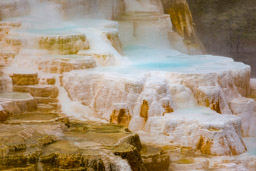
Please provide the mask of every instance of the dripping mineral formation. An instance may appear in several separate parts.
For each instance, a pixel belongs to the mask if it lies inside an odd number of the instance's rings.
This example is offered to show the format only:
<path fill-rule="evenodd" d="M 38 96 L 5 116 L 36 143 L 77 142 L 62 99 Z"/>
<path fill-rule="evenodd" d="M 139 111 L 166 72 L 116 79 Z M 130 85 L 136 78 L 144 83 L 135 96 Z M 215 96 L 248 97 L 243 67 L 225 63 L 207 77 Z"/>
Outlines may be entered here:
<path fill-rule="evenodd" d="M 0 7 L 0 123 L 0 170 L 116 170 L 124 171 L 135 170 L 256 170 L 256 125 L 255 101 L 256 97 L 256 80 L 250 78 L 251 70 L 250 66 L 234 61 L 230 58 L 218 56 L 204 55 L 204 48 L 196 35 L 191 14 L 185 1 L 173 1 L 166 15 L 165 1 L 155 0 L 0 0 Z"/>

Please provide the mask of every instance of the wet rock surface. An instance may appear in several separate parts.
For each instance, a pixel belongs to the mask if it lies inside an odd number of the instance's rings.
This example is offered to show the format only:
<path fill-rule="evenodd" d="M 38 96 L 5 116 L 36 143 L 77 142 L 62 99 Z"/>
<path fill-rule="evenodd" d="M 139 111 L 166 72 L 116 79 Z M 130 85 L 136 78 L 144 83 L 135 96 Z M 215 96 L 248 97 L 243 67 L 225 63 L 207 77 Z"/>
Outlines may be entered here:
<path fill-rule="evenodd" d="M 4 170 L 14 169 L 33 170 L 63 170 L 67 169 L 76 170 L 122 170 L 126 169 L 139 170 L 145 170 L 140 154 L 141 144 L 138 135 L 132 133 L 123 127 L 109 124 L 102 124 L 90 122 L 74 121 L 68 121 L 68 119 L 55 113 L 28 112 L 18 115 L 13 115 L 6 121 L 0 124 L 1 131 L 0 136 L 1 143 L 0 168 Z M 123 162 L 125 164 L 119 164 Z"/>

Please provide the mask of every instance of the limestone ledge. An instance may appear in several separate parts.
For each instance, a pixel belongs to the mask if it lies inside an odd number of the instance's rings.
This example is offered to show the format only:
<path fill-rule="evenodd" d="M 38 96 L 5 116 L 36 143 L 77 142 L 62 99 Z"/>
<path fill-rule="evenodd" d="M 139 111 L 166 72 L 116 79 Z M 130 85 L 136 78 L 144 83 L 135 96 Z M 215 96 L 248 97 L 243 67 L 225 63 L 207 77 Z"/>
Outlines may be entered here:
<path fill-rule="evenodd" d="M 81 56 L 77 55 L 79 56 L 70 56 L 70 58 L 65 58 L 65 56 L 61 56 L 58 58 L 52 57 L 55 59 L 50 58 L 46 59 L 43 59 L 38 62 L 38 69 L 44 71 L 42 72 L 51 73 L 57 73 L 61 74 L 65 72 L 69 72 L 73 70 L 77 70 L 88 69 L 96 67 L 96 63 L 95 61 L 92 57 L 88 56 Z"/>
<path fill-rule="evenodd" d="M 255 126 L 251 123 L 256 119 L 255 112 L 253 106 L 256 101 L 244 97 L 250 95 L 250 67 L 246 66 L 236 69 L 232 69 L 215 73 L 188 74 L 170 73 L 165 73 L 164 76 L 171 84 L 181 84 L 190 89 L 196 101 L 199 105 L 208 107 L 217 112 L 223 114 L 231 114 L 238 115 L 243 118 L 242 125 L 242 131 L 244 136 L 255 136 Z M 154 76 L 159 73 L 153 73 Z"/>
<path fill-rule="evenodd" d="M 105 74 L 89 72 L 84 72 L 80 73 L 71 72 L 69 73 L 65 73 L 62 81 L 64 86 L 72 100 L 77 101 L 82 101 L 83 104 L 91 108 L 94 112 L 96 117 L 105 119 L 117 123 L 126 125 L 128 124 L 131 116 L 131 122 L 134 122 L 134 126 L 128 126 L 133 129 L 142 129 L 148 118 L 155 116 L 161 116 L 165 113 L 173 111 L 174 105 L 171 96 L 170 90 L 166 86 L 166 80 L 160 78 L 159 80 L 148 78 L 129 78 Z M 72 77 L 72 83 L 70 80 Z M 139 123 L 137 123 L 139 119 Z"/>
<path fill-rule="evenodd" d="M 28 85 L 34 85 L 38 84 L 38 74 L 36 73 L 13 73 L 11 76 L 13 84 L 14 85 L 21 85 L 19 86 Z"/>
<path fill-rule="evenodd" d="M 30 98 L 24 99 L 6 99 L 0 98 L 0 104 L 5 111 L 10 114 L 19 114 L 24 112 L 36 110 L 37 108 L 37 100 L 31 97 Z"/>
<path fill-rule="evenodd" d="M 26 48 L 31 49 L 38 49 L 47 50 L 49 54 L 56 55 L 63 55 L 76 54 L 81 50 L 85 50 L 89 49 L 89 43 L 85 35 L 86 34 L 70 34 L 50 35 L 46 35 L 38 33 L 39 34 L 33 34 L 33 33 L 16 30 L 7 35 L 5 38 L 5 41 L 7 45 L 17 49 Z"/>
<path fill-rule="evenodd" d="M 107 66 L 116 64 L 116 62 L 117 62 L 115 57 L 114 54 L 108 52 L 97 50 L 98 51 L 92 50 L 82 50 L 84 51 L 79 51 L 78 55 L 89 56 L 93 57 L 97 64 L 97 65 L 102 66 Z"/>
<path fill-rule="evenodd" d="M 49 35 L 41 36 L 39 39 L 39 48 L 48 50 L 49 51 L 53 54 L 75 54 L 79 52 L 80 50 L 84 50 L 89 49 L 89 44 L 84 34 L 78 34 L 76 35 Z"/>
<path fill-rule="evenodd" d="M 242 153 L 247 150 L 241 136 L 241 120 L 239 117 L 232 115 L 220 115 L 210 110 L 202 109 L 187 109 L 185 110 L 179 110 L 175 112 L 168 114 L 163 117 L 153 117 L 149 119 L 146 125 L 143 130 L 146 132 L 149 132 L 150 136 L 155 137 L 158 139 L 158 143 L 161 143 L 161 138 L 157 138 L 161 135 L 165 135 L 169 142 L 183 146 L 191 147 L 195 150 L 199 150 L 202 154 L 213 155 L 237 155 Z"/>
<path fill-rule="evenodd" d="M 184 73 L 162 72 L 151 72 L 135 76 L 112 74 L 114 73 L 91 71 L 87 72 L 75 71 L 69 73 L 65 73 L 63 77 L 63 85 L 66 90 L 73 101 L 80 101 L 91 109 L 95 113 L 95 117 L 108 120 L 116 124 L 127 126 L 133 131 L 140 130 L 146 130 L 146 132 L 153 133 L 157 126 L 153 124 L 152 129 L 146 129 L 147 125 L 157 118 L 162 121 L 167 116 L 172 118 L 172 113 L 187 108 L 200 108 L 201 105 L 209 108 L 208 125 L 212 125 L 213 129 L 206 129 L 205 122 L 200 122 L 195 119 L 206 112 L 203 110 L 198 112 L 198 115 L 193 115 L 198 126 L 197 138 L 191 138 L 197 142 L 194 143 L 188 142 L 194 148 L 199 148 L 202 153 L 217 155 L 234 155 L 244 153 L 246 149 L 241 138 L 241 131 L 243 135 L 254 135 L 254 125 L 255 113 L 253 107 L 255 102 L 251 99 L 242 97 L 250 93 L 250 67 L 244 65 L 240 65 L 235 69 L 230 69 L 214 72 Z M 222 126 L 219 126 L 218 122 L 210 118 L 215 117 L 220 122 L 224 119 Z M 184 129 L 189 123 L 182 124 L 174 121 L 176 125 L 180 125 Z M 189 138 L 189 133 L 185 132 L 184 139 Z M 186 131 L 193 132 L 193 127 L 189 127 Z M 239 115 L 242 119 L 242 123 L 240 118 L 232 115 Z M 190 111 L 184 111 L 189 116 Z M 171 127 L 171 122 L 165 124 Z M 177 137 L 174 142 L 179 141 Z M 231 138 L 228 134 L 232 134 Z M 163 135 L 166 135 L 163 131 Z"/>

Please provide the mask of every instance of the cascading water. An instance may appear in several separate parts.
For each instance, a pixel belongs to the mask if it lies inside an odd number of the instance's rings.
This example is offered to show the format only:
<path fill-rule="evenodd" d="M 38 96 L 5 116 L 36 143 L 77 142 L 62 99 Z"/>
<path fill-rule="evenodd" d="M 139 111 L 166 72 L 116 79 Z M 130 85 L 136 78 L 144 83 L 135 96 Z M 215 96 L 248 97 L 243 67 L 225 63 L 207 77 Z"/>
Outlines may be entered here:
<path fill-rule="evenodd" d="M 24 112 L 36 109 L 51 119 L 46 122 L 41 117 L 32 123 L 47 123 L 50 129 L 46 130 L 42 128 L 41 132 L 56 136 L 58 140 L 49 140 L 50 147 L 42 147 L 42 151 L 46 154 L 50 151 L 70 148 L 72 153 L 76 154 L 76 149 L 83 149 L 83 155 L 95 153 L 101 157 L 106 170 L 115 167 L 120 170 L 151 168 L 178 170 L 201 169 L 244 169 L 253 170 L 256 166 L 255 149 L 251 143 L 256 135 L 256 114 L 254 110 L 255 102 L 253 98 L 247 98 L 250 94 L 250 66 L 235 62 L 230 58 L 205 55 L 188 55 L 181 52 L 187 51 L 181 36 L 174 40 L 170 16 L 164 14 L 161 0 L 23 0 L 12 0 L 26 5 L 9 9 L 15 11 L 23 11 L 22 15 L 8 15 L 0 24 L 1 67 L 0 105 L 0 120 L 7 120 L 7 114 L 21 115 L 27 118 L 35 118 Z M 141 154 L 137 150 L 141 150 L 140 143 L 135 143 L 136 148 L 132 146 L 137 139 L 135 134 L 127 138 L 128 133 L 127 129 L 121 130 L 103 125 L 109 123 L 126 127 L 130 130 L 138 133 L 142 141 L 147 147 L 147 154 L 143 153 L 143 146 Z M 148 155 L 151 146 L 162 149 L 164 153 L 155 154 L 159 160 L 151 162 L 147 159 L 153 156 Z M 45 156 L 46 165 L 34 167 L 39 170 L 58 166 L 53 164 L 48 162 Z M 12 97 L 20 96 L 25 98 L 11 100 L 6 98 L 7 90 Z M 59 120 L 72 128 L 67 131 L 60 125 Z M 60 162 L 58 167 L 66 169 L 72 167 Z M 97 126 L 82 126 L 90 121 L 95 122 Z M 175 40 L 179 47 L 180 52 L 174 49 L 172 45 Z M 83 122 L 76 124 L 66 122 L 63 116 L 67 117 L 73 122 Z M 18 123 L 17 118 L 6 121 L 6 124 L 13 123 Z M 57 161 L 64 157 L 55 155 Z M 244 143 L 243 136 L 250 136 Z M 51 122 L 56 122 L 57 126 L 51 126 Z M 137 164 L 131 165 L 135 157 Z M 52 120 L 52 114 L 59 116 Z M 248 155 L 246 145 L 250 146 Z M 0 8 L 1 15 L 6 14 Z M 0 162 L 0 167 L 7 164 Z M 30 119 L 23 123 L 31 123 Z M 26 93 L 17 95 L 15 92 Z M 168 153 L 170 158 L 163 155 Z M 20 103 L 27 107 L 20 107 Z M 93 148 L 93 152 L 88 149 Z"/>

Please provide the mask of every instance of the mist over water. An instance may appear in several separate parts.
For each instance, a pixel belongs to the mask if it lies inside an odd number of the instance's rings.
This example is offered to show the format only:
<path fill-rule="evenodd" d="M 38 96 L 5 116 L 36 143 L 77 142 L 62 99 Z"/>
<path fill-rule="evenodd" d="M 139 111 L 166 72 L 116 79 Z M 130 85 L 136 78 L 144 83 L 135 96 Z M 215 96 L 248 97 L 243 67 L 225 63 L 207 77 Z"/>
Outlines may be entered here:
<path fill-rule="evenodd" d="M 5 36 L 6 41 L 0 41 L 5 49 L 15 54 L 13 58 L 3 66 L 3 73 L 8 80 L 4 80 L 14 91 L 27 91 L 28 96 L 39 101 L 37 105 L 38 109 L 48 114 L 52 111 L 76 121 L 92 121 L 98 124 L 109 123 L 120 126 L 139 134 L 143 143 L 158 146 L 166 150 L 168 155 L 173 153 L 176 158 L 172 160 L 166 159 L 168 165 L 182 169 L 188 167 L 204 169 L 213 168 L 221 168 L 226 161 L 235 162 L 235 168 L 239 168 L 242 162 L 239 155 L 247 152 L 242 136 L 256 136 L 256 126 L 255 101 L 251 98 L 246 98 L 250 95 L 250 67 L 241 63 L 235 62 L 230 58 L 218 56 L 202 55 L 200 48 L 189 49 L 183 38 L 174 31 L 169 15 L 164 14 L 161 0 L 25 0 L 29 8 L 24 8 L 25 14 L 18 16 L 8 17 L 2 23 L 8 26 L 16 24 Z M 15 92 L 7 92 L 5 88 L 4 93 L 0 94 L 3 98 L 24 99 L 28 97 Z M 120 158 L 118 162 L 125 171 L 131 169 L 127 161 Z M 252 144 L 253 139 L 247 139 L 247 144 L 250 148 L 250 154 L 254 154 L 255 148 Z M 78 142 L 72 138 L 72 143 L 83 147 L 84 139 Z M 86 128 L 82 128 L 83 134 L 91 133 Z M 162 162 L 162 151 L 156 155 Z M 251 160 L 251 156 L 246 156 L 246 162 Z M 188 55 L 193 51 L 195 55 Z M 157 162 L 155 160 L 145 162 Z M 110 132 L 110 136 L 115 135 Z"/>

